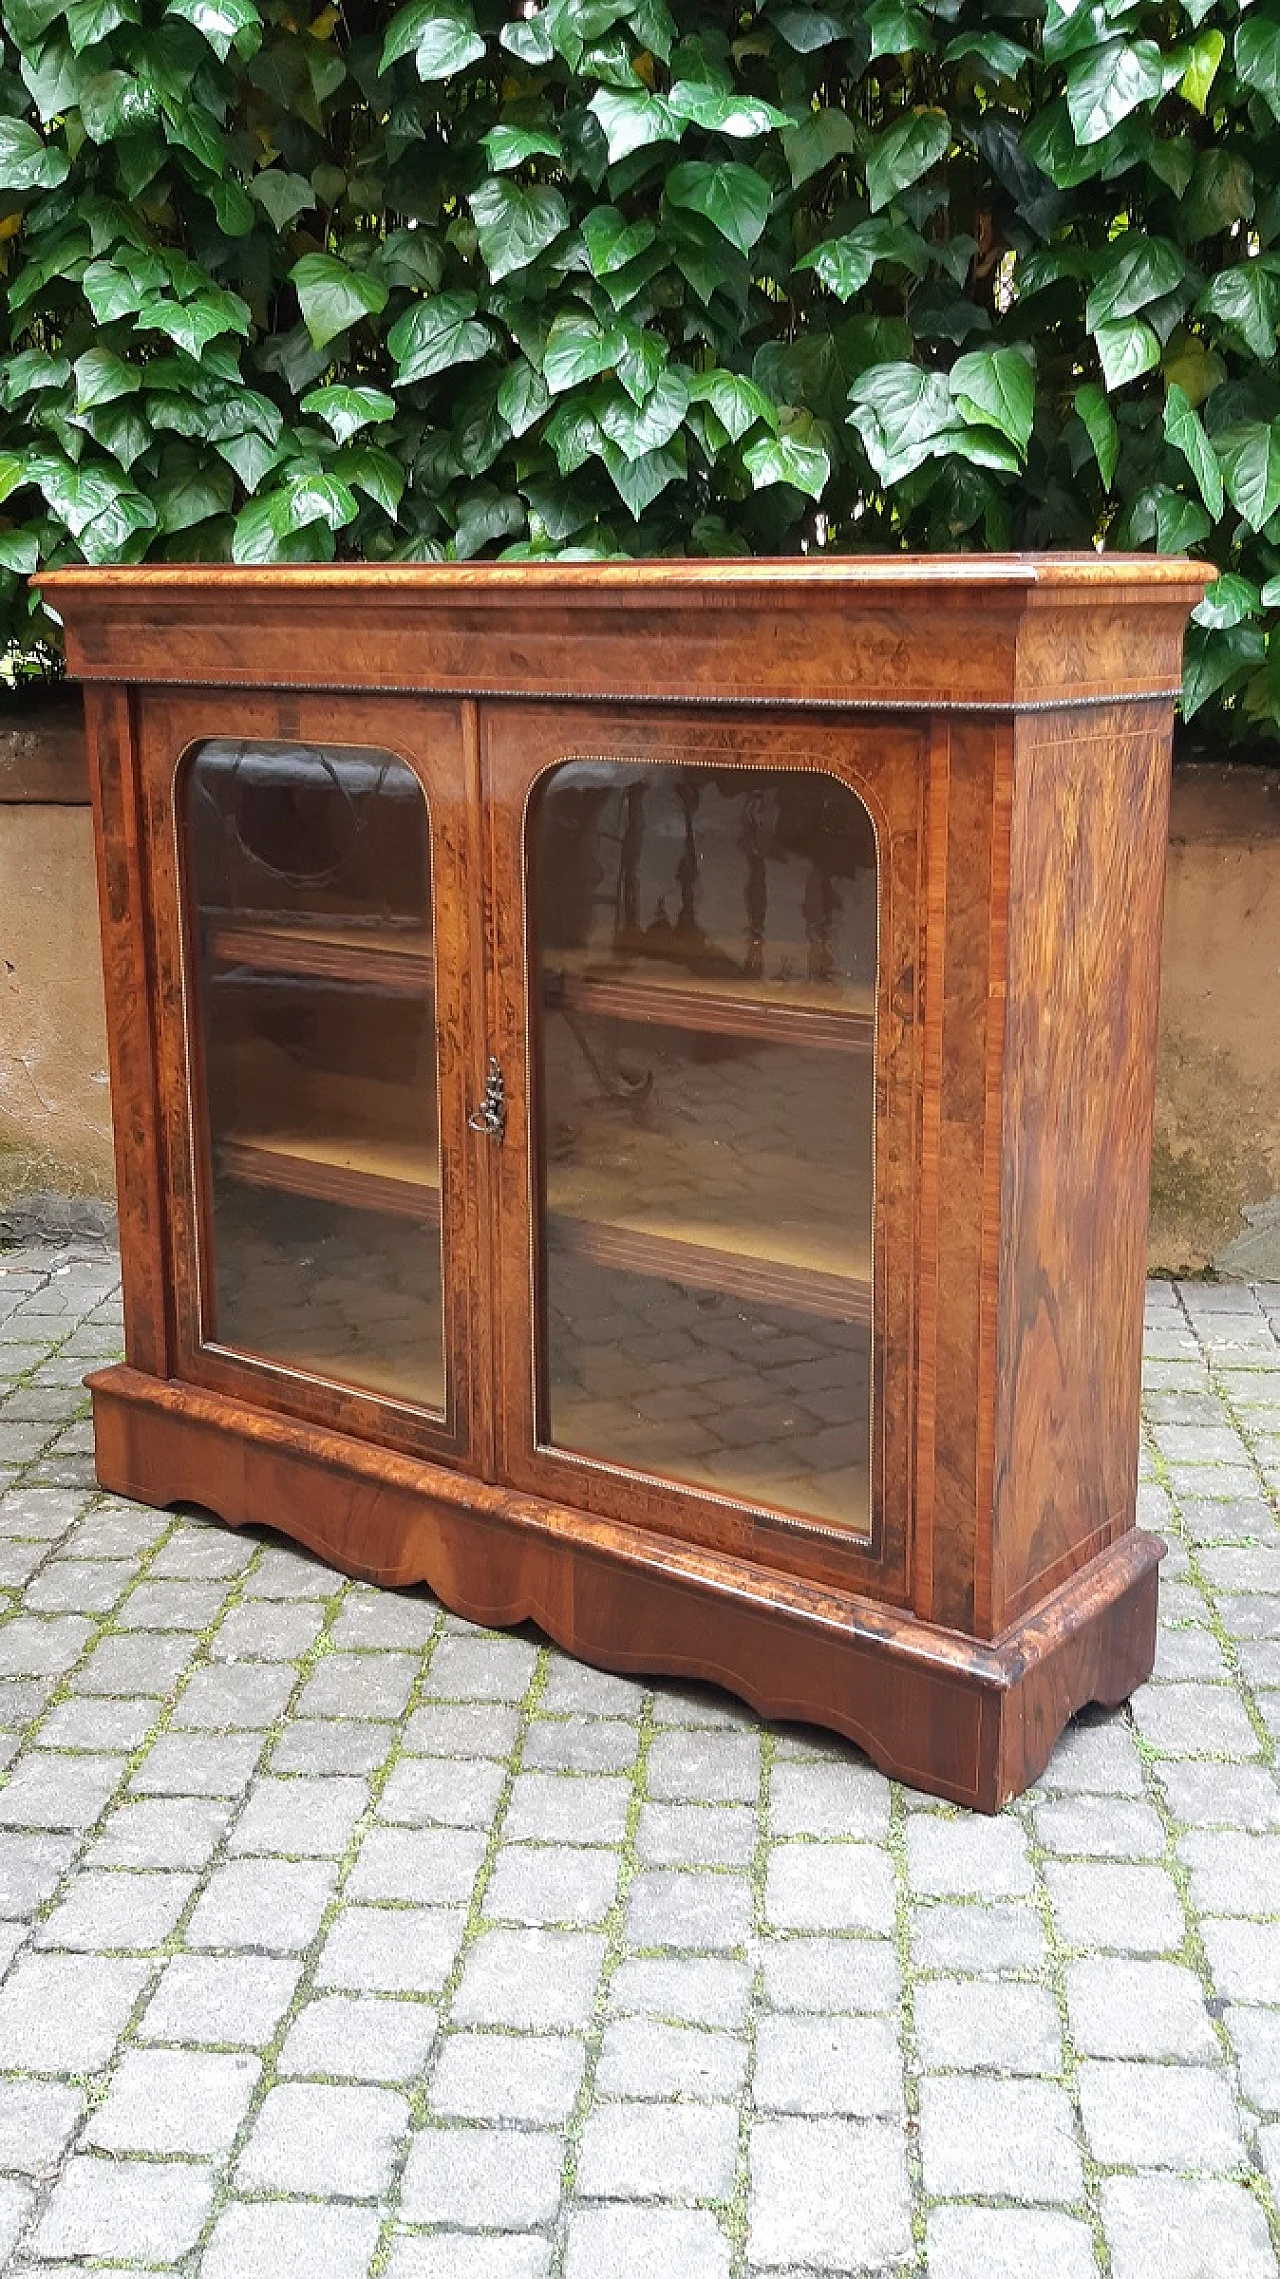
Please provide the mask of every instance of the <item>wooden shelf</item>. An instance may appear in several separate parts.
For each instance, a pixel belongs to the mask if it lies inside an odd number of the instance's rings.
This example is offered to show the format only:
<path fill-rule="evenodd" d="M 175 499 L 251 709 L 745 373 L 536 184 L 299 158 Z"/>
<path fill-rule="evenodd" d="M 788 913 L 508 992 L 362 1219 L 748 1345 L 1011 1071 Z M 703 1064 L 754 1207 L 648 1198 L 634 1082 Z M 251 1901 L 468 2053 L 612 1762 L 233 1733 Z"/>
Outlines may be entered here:
<path fill-rule="evenodd" d="M 385 1212 L 438 1224 L 440 1213 L 440 1175 L 438 1162 L 410 1143 L 338 1135 L 270 1132 L 237 1133 L 216 1141 L 216 1161 L 221 1171 L 249 1184 L 361 1209 Z"/>
<path fill-rule="evenodd" d="M 581 1176 L 559 1181 L 552 1173 L 548 1193 L 548 1240 L 596 1264 L 672 1281 L 685 1286 L 741 1296 L 822 1317 L 854 1322 L 870 1322 L 872 1293 L 869 1255 L 820 1233 L 691 1216 L 676 1218 L 619 1210 L 615 1198 L 586 1208 Z"/>
<path fill-rule="evenodd" d="M 432 934 L 424 928 L 330 926 L 317 922 L 299 924 L 261 921 L 227 923 L 210 929 L 210 957 L 222 967 L 246 966 L 262 972 L 329 981 L 358 983 L 388 993 L 417 997 L 432 990 L 435 981 Z"/>
<path fill-rule="evenodd" d="M 823 989 L 821 984 L 731 977 L 697 977 L 680 968 L 665 974 L 650 963 L 630 971 L 620 967 L 593 968 L 584 960 L 543 961 L 542 984 L 544 1005 L 587 1015 L 610 1015 L 626 1020 L 803 1045 L 870 1052 L 875 1044 L 875 999 L 870 989 Z"/>
<path fill-rule="evenodd" d="M 284 1367 L 352 1390 L 366 1392 L 437 1415 L 445 1413 L 445 1386 L 443 1362 L 424 1358 L 400 1361 L 388 1356 L 361 1356 L 359 1352 L 324 1348 L 305 1340 L 291 1346 L 240 1336 L 232 1342 L 266 1367 Z"/>

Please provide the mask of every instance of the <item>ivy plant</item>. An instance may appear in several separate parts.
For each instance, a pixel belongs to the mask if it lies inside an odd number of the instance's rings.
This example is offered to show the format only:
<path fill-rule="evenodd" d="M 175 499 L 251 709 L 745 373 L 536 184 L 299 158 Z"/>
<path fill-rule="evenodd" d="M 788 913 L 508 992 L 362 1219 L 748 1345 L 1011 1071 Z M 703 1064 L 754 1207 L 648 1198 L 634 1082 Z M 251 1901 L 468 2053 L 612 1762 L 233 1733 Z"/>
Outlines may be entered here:
<path fill-rule="evenodd" d="M 400 560 L 1103 546 L 1203 554 L 1225 573 L 1195 617 L 1188 648 L 1184 711 L 1239 739 L 1280 730 L 1280 656 L 1270 616 L 1280 597 L 1280 0 L 560 0 L 0 0 L 0 254 L 5 286 L 0 411 L 0 643 L 20 659 L 57 640 L 26 575 L 56 562 Z"/>

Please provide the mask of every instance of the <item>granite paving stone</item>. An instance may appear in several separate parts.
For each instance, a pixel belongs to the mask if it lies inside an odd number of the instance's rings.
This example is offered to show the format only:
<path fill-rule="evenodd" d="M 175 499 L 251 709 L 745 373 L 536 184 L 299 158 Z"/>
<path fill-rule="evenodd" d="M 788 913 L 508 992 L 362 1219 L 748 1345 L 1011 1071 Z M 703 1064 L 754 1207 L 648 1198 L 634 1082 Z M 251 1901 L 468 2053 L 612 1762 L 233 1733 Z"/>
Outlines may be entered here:
<path fill-rule="evenodd" d="M 578 2191 L 588 2199 L 655 2199 L 674 2202 L 724 2200 L 732 2191 L 738 2146 L 738 2113 L 733 2104 L 711 2102 L 687 2107 L 675 2102 L 614 2102 L 598 2099 L 587 2119 L 578 2148 L 576 2182 Z"/>
<path fill-rule="evenodd" d="M 332 1926 L 316 1964 L 316 1982 L 319 1986 L 357 1992 L 424 1995 L 438 1993 L 451 1972 L 465 1928 L 465 1913 L 459 1908 L 412 1906 L 352 1906 L 345 1907 Z"/>
<path fill-rule="evenodd" d="M 140 2042 L 263 2048 L 273 2037 L 294 1996 L 302 1966 L 296 1961 L 250 1954 L 225 1956 L 177 1954 L 168 1962 L 144 2010 L 136 2033 Z"/>
<path fill-rule="evenodd" d="M 152 2049 L 127 2051 L 114 2074 L 105 2099 L 95 2110 L 80 2143 L 112 2153 L 182 2154 L 212 2156 L 229 2152 L 252 2097 L 260 2071 L 259 2061 L 246 2055 Z"/>
<path fill-rule="evenodd" d="M 432 2073 L 429 2095 L 432 2110 L 439 2116 L 498 2123 L 504 2121 L 566 2126 L 576 2104 L 586 2065 L 586 2043 L 573 2037 L 457 2030 L 444 2042 Z M 614 2093 L 639 2094 L 626 2088 Z"/>
<path fill-rule="evenodd" d="M 214 2170 L 204 2164 L 129 2160 L 87 2154 L 74 2155 L 57 2181 L 34 2234 L 34 2247 L 41 2256 L 93 2257 L 129 2263 L 161 2264 L 175 2260 L 194 2247 L 214 2199 Z"/>
<path fill-rule="evenodd" d="M 372 1997 L 331 1995 L 314 1998 L 296 2016 L 276 2063 L 281 2075 L 323 2077 L 392 2084 L 410 2083 L 421 2071 L 436 2034 L 436 2018 L 425 2002 Z"/>
<path fill-rule="evenodd" d="M 340 2199 L 377 2199 L 388 2189 L 395 2149 L 408 2124 L 408 2108 L 402 2094 L 378 2086 L 347 2087 L 307 2082 L 286 2082 L 269 2090 L 234 2170 L 239 2188 L 309 2196 L 332 2195 Z"/>
<path fill-rule="evenodd" d="M 375 2211 L 342 2203 L 276 2200 L 261 2202 L 231 2201 L 219 2215 L 200 2265 L 201 2279 L 278 2279 L 285 2273 L 306 2273 L 306 2279 L 364 2279 L 378 2242 L 379 2220 Z"/>
<path fill-rule="evenodd" d="M 565 2147 L 558 2133 L 534 2129 L 457 2126 L 446 2129 L 429 2124 L 413 2139 L 402 2184 L 401 2215 L 408 2222 L 523 2232 L 553 2220 L 559 2207 Z"/>
<path fill-rule="evenodd" d="M 97 2269 L 135 2279 L 595 2279 L 1026 2279 L 1280 2279 L 1271 2213 L 1280 2198 L 1280 1345 L 1280 1288 L 1155 1283 L 1149 1291 L 1139 1520 L 1166 1537 L 1154 1678 L 1125 1708 L 1081 1710 L 1026 1799 L 988 1821 L 890 1782 L 835 1735 L 763 1720 L 713 1686 L 598 1673 L 522 1629 L 489 1633 L 442 1609 L 430 1593 L 353 1583 L 261 1524 L 237 1533 L 198 1511 L 156 1512 L 94 1488 L 82 1370 L 121 1341 L 114 1258 L 35 1247 L 0 1264 L 0 1663 L 0 2270 L 46 2279 Z M 634 1355 L 678 1413 L 692 1349 L 676 1321 L 645 1325 Z M 828 1425 L 832 1388 L 815 1377 L 808 1394 Z"/>

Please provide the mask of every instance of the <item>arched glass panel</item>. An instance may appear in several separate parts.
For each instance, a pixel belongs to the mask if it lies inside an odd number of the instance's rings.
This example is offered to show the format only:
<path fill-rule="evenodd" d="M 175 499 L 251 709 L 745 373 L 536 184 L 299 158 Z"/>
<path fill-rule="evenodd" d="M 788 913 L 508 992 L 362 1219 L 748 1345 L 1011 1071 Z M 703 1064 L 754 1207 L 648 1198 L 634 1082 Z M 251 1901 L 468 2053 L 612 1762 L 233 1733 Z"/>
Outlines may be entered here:
<path fill-rule="evenodd" d="M 534 1053 L 542 1202 L 540 1436 L 546 1445 L 865 1534 L 869 1524 L 874 1061 L 878 910 L 876 841 L 869 812 L 853 791 L 823 772 L 581 759 L 556 768 L 537 789 L 530 824 Z"/>
<path fill-rule="evenodd" d="M 445 1402 L 430 830 L 424 792 L 410 767 L 382 750 L 307 747 L 283 742 L 213 740 L 198 747 L 185 772 L 186 843 L 195 940 L 193 1060 L 203 1093 L 207 1151 L 196 1167 L 205 1221 L 205 1339 L 319 1378 L 441 1410 Z"/>

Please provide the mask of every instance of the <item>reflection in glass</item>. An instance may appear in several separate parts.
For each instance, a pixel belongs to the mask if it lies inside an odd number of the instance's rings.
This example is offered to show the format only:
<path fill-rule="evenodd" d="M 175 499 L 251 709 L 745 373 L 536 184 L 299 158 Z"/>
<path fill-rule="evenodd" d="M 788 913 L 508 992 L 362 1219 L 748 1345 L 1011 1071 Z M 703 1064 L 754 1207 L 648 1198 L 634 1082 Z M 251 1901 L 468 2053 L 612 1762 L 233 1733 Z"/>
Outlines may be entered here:
<path fill-rule="evenodd" d="M 870 1509 L 870 1346 L 877 889 L 875 836 L 867 808 L 847 786 L 819 773 L 601 760 L 567 762 L 540 786 L 531 821 L 531 921 L 544 1222 L 541 1435 L 546 1444 L 864 1533 Z"/>
<path fill-rule="evenodd" d="M 190 888 L 195 902 L 197 1018 L 209 1130 L 207 1337 L 294 1369 L 438 1410 L 445 1403 L 430 849 L 426 800 L 410 767 L 383 751 L 215 740 L 199 747 L 186 775 Z"/>

